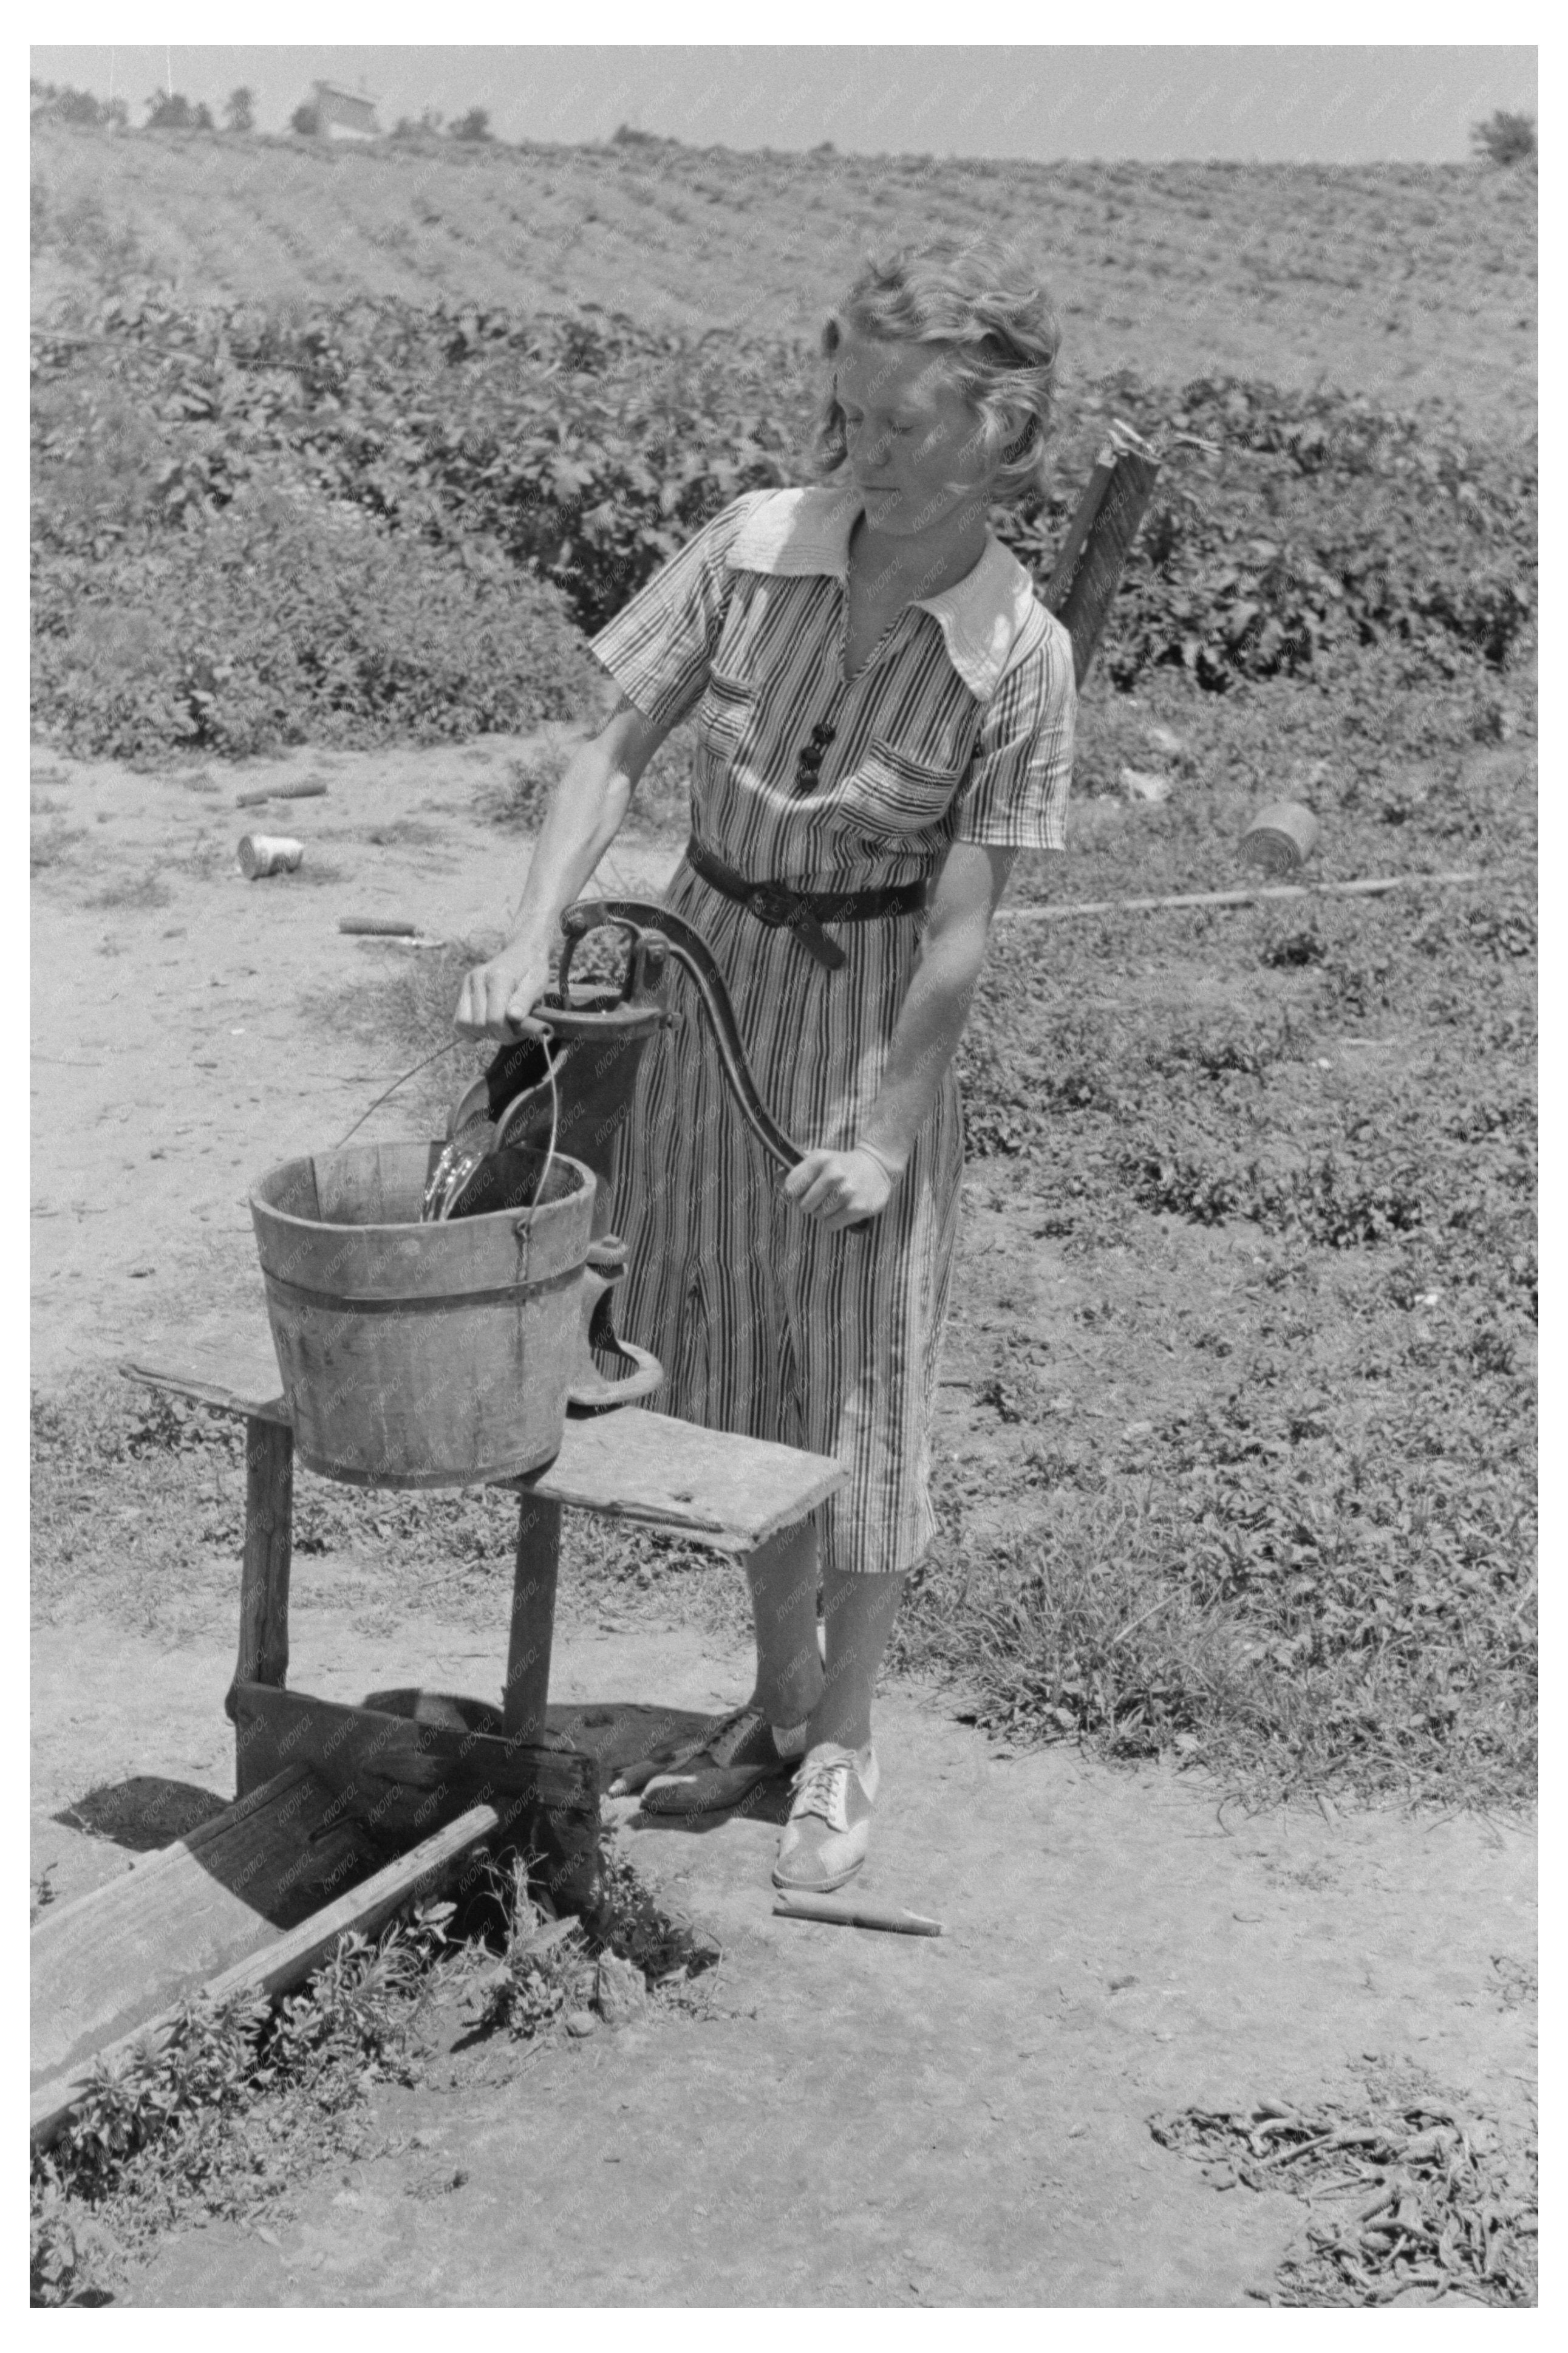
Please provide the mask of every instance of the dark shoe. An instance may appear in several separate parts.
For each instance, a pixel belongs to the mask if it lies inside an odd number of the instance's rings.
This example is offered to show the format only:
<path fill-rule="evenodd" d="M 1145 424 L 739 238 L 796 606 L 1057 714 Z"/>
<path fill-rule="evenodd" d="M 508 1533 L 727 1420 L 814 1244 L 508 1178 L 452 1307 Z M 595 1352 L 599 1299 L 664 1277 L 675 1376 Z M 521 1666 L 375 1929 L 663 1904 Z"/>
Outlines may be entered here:
<path fill-rule="evenodd" d="M 797 1767 L 801 1753 L 781 1755 L 773 1728 L 761 1710 L 749 1705 L 714 1721 L 702 1736 L 674 1751 L 631 1767 L 620 1778 L 620 1786 L 629 1791 L 641 1790 L 644 1811 L 659 1816 L 690 1816 L 720 1811 L 735 1806 L 764 1780 L 784 1778 Z"/>

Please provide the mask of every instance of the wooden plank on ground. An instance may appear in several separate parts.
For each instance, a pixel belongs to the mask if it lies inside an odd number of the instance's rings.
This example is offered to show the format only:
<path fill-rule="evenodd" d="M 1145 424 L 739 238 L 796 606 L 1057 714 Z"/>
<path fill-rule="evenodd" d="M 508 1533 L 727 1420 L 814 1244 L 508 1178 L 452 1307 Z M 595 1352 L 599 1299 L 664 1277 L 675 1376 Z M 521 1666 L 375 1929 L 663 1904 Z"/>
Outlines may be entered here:
<path fill-rule="evenodd" d="M 195 1989 L 217 2003 L 242 1994 L 274 1998 L 297 1985 L 329 1955 L 340 1936 L 353 1929 L 372 1936 L 405 1900 L 437 1894 L 464 1854 L 495 1831 L 499 1820 L 495 1808 L 480 1803 L 306 1920 L 207 1978 Z M 32 2092 L 29 2134 L 34 2146 L 47 2146 L 85 2089 L 86 2066 L 79 2062 L 61 2070 Z M 109 2059 L 125 2050 L 135 2035 L 169 2025 L 178 2007 L 173 2003 L 115 2041 L 97 2047 Z"/>
<path fill-rule="evenodd" d="M 330 1784 L 300 1760 L 192 1833 L 79 1901 L 43 1912 L 30 1934 L 32 2079 L 52 2078 L 297 1925 L 375 1871 L 385 1854 L 342 1805 Z"/>
<path fill-rule="evenodd" d="M 637 1406 L 567 1419 L 562 1448 L 552 1462 L 523 1480 L 500 1482 L 567 1506 L 600 1512 L 667 1530 L 719 1551 L 743 1553 L 803 1518 L 841 1486 L 846 1473 L 834 1459 L 769 1441 L 716 1431 Z M 231 1372 L 210 1359 L 160 1366 L 127 1359 L 121 1367 L 126 1377 L 236 1414 L 287 1420 L 286 1410 L 267 1380 L 258 1374 L 256 1346 L 241 1340 Z"/>

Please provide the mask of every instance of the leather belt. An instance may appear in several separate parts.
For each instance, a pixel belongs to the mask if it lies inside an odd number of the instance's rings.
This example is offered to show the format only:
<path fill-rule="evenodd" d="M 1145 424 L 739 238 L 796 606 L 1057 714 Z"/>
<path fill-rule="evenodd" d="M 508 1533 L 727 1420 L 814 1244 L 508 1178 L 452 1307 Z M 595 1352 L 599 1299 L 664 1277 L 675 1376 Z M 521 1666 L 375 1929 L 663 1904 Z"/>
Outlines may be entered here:
<path fill-rule="evenodd" d="M 825 935 L 823 923 L 867 922 L 918 911 L 925 902 L 926 884 L 921 881 L 863 891 L 837 892 L 799 891 L 775 881 L 752 882 L 692 839 L 688 842 L 685 858 L 695 872 L 721 895 L 746 908 L 758 921 L 771 927 L 785 926 L 794 931 L 801 946 L 826 969 L 838 969 L 847 962 L 845 952 Z"/>

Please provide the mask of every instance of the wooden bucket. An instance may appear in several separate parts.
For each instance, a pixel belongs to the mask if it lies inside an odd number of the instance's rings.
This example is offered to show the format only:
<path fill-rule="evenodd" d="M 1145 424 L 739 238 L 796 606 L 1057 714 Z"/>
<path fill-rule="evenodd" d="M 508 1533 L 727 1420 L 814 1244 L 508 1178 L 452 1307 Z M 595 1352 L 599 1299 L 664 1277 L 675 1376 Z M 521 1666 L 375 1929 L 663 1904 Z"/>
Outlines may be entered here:
<path fill-rule="evenodd" d="M 425 1223 L 418 1212 L 440 1146 L 405 1141 L 291 1160 L 265 1175 L 249 1197 L 274 1342 L 300 1458 L 310 1470 L 354 1484 L 410 1488 L 461 1485 L 521 1474 L 542 1467 L 559 1451 L 578 1345 L 582 1277 L 591 1234 L 595 1181 L 583 1163 L 558 1154 L 551 1164 L 538 1207 Z"/>

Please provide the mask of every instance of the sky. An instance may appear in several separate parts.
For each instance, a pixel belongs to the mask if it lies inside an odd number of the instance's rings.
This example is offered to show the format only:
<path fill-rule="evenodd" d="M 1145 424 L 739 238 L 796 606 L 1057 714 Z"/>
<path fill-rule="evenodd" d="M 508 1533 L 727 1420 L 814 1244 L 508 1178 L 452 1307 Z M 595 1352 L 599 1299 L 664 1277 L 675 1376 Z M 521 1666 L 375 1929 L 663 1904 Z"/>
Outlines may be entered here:
<path fill-rule="evenodd" d="M 1496 110 L 1537 112 L 1537 51 L 1530 47 L 941 46 L 658 47 L 176 45 L 35 45 L 32 75 L 126 98 L 138 125 L 149 93 L 168 84 L 217 111 L 237 85 L 254 90 L 258 129 L 279 132 L 317 78 L 364 88 L 376 99 L 383 129 L 432 107 L 448 120 L 481 105 L 501 140 L 573 142 L 606 139 L 620 123 L 692 143 L 802 150 L 826 140 L 846 152 L 1153 161 L 1215 158 L 1280 162 L 1458 161 L 1470 155 L 1469 127 Z"/>

